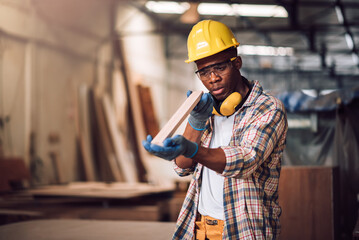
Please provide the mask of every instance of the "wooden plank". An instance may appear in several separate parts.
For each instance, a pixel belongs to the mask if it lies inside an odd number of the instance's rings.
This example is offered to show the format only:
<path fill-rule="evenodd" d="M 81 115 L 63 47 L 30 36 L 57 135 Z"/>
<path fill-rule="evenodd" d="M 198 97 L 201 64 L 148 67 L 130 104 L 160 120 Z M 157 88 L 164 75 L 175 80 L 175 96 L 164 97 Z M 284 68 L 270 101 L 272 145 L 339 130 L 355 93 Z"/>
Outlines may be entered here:
<path fill-rule="evenodd" d="M 52 161 L 53 166 L 54 166 L 56 178 L 56 182 L 59 184 L 61 184 L 65 182 L 65 180 L 63 172 L 59 155 L 59 152 L 57 151 L 50 151 L 49 154 L 50 158 Z"/>
<path fill-rule="evenodd" d="M 98 181 L 105 181 L 109 182 L 114 180 L 113 175 L 111 172 L 107 157 L 106 150 L 107 150 L 104 144 L 102 137 L 98 120 L 98 115 L 95 100 L 96 102 L 94 90 L 91 87 L 89 90 L 89 95 L 91 114 L 91 118 L 92 122 L 91 126 L 93 142 L 93 151 L 96 169 L 98 176 Z M 103 113 L 101 115 L 103 118 Z"/>
<path fill-rule="evenodd" d="M 91 146 L 89 137 L 89 122 L 88 124 L 89 118 L 88 111 L 87 86 L 82 84 L 76 92 L 76 96 L 75 107 L 76 108 L 75 115 L 75 122 L 76 132 L 78 139 L 83 162 L 84 169 L 85 175 L 86 180 L 93 181 L 95 180 L 95 170 L 93 164 L 94 164 L 93 157 L 91 150 Z"/>
<path fill-rule="evenodd" d="M 33 80 L 34 60 L 33 62 L 34 48 L 35 43 L 28 42 L 25 47 L 25 53 L 24 72 L 23 77 L 24 75 L 24 137 L 25 135 L 24 144 L 24 161 L 27 166 L 30 166 L 30 159 L 31 155 L 30 151 L 32 126 L 32 100 L 32 94 L 31 88 Z"/>
<path fill-rule="evenodd" d="M 153 181 L 153 175 L 155 175 L 151 173 L 151 167 L 149 161 L 148 163 L 149 154 L 142 146 L 142 140 L 146 139 L 145 127 L 143 121 L 142 113 L 140 104 L 140 100 L 135 85 L 135 79 L 134 74 L 129 67 L 125 58 L 126 55 L 124 51 L 123 40 L 118 39 L 115 43 L 114 47 L 121 63 L 120 67 L 124 77 L 124 81 L 128 95 L 129 115 L 130 124 L 129 125 L 131 137 L 130 141 L 132 145 L 132 149 L 135 157 L 136 165 L 138 172 L 138 176 L 141 181 L 146 182 Z"/>
<path fill-rule="evenodd" d="M 93 207 L 85 205 L 83 206 L 73 207 L 69 206 L 63 207 L 62 206 L 55 210 L 48 210 L 49 212 L 46 217 L 53 219 L 88 219 L 99 220 L 101 219 L 112 220 L 151 221 L 161 221 L 162 219 L 161 209 L 157 206 L 118 206 L 114 207 L 111 203 L 109 207 Z M 102 235 L 101 239 L 105 239 Z M 124 239 L 121 236 L 120 239 Z M 76 237 L 71 239 L 77 239 Z"/>
<path fill-rule="evenodd" d="M 136 125 L 139 119 L 135 118 L 133 112 L 137 110 L 132 107 L 130 95 L 130 88 L 132 88 L 128 86 L 133 84 L 128 83 L 127 76 L 123 71 L 125 71 L 123 68 L 122 71 L 116 70 L 113 73 L 113 83 L 112 92 L 115 112 L 116 118 L 116 122 L 118 126 L 121 137 L 124 138 L 125 148 L 132 152 L 131 156 L 137 171 L 138 181 L 146 182 L 146 170 L 143 162 L 141 158 L 141 149 L 138 148 L 137 136 L 141 130 L 142 125 Z M 135 108 L 141 108 L 138 104 Z"/>
<path fill-rule="evenodd" d="M 175 189 L 171 186 L 157 186 L 144 183 L 111 183 L 109 184 L 100 182 L 96 182 L 76 183 L 77 182 L 64 185 L 55 185 L 39 187 L 40 188 L 26 190 L 25 193 L 35 196 L 71 197 L 90 198 L 94 199 L 98 198 L 101 199 L 126 199 L 164 193 L 172 193 Z"/>
<path fill-rule="evenodd" d="M 94 102 L 97 121 L 100 135 L 101 142 L 104 149 L 106 159 L 109 166 L 109 169 L 115 181 L 124 181 L 123 176 L 123 175 L 116 159 L 114 147 L 111 142 L 109 129 L 108 128 L 105 117 L 103 106 L 100 101 L 100 97 L 95 94 L 94 97 Z"/>
<path fill-rule="evenodd" d="M 190 113 L 200 100 L 203 93 L 203 91 L 194 91 L 184 102 L 173 115 L 170 119 L 156 136 L 153 140 L 152 143 L 159 145 L 162 145 L 163 141 L 167 138 L 171 136 L 177 129 Z"/>
<path fill-rule="evenodd" d="M 142 112 L 140 104 L 140 99 L 138 95 L 138 91 L 136 89 L 133 73 L 127 70 L 128 84 L 130 104 L 130 108 L 132 115 L 132 129 L 134 132 L 134 143 L 135 145 L 133 150 L 138 154 L 137 160 L 136 164 L 139 171 L 139 177 L 143 180 L 150 180 L 152 177 L 150 171 L 150 167 L 147 159 L 149 155 L 142 146 L 142 140 L 146 139 L 145 126 L 143 120 Z"/>
<path fill-rule="evenodd" d="M 109 129 L 111 135 L 116 156 L 120 166 L 126 182 L 138 182 L 138 180 L 135 166 L 134 165 L 131 160 L 131 156 L 125 146 L 125 141 L 120 135 L 118 127 L 116 123 L 114 111 L 112 104 L 108 95 L 106 93 L 103 97 L 103 104 L 105 112 L 106 119 L 108 123 Z"/>
<path fill-rule="evenodd" d="M 117 70 L 115 70 L 113 74 L 112 83 L 112 97 L 116 118 L 116 122 L 121 132 L 124 136 L 129 136 L 129 116 L 128 95 L 124 81 L 124 79 L 121 72 Z"/>
<path fill-rule="evenodd" d="M 146 134 L 146 135 L 151 134 L 149 135 L 154 136 L 158 134 L 159 130 L 159 125 L 153 103 L 152 98 L 151 90 L 149 86 L 144 86 L 141 84 L 137 84 L 137 88 L 140 99 L 140 104 L 142 112 L 143 120 L 145 126 Z"/>
<path fill-rule="evenodd" d="M 80 117 L 82 126 L 80 126 L 80 129 L 82 129 L 82 133 L 85 144 L 84 146 L 87 153 L 87 158 L 86 158 L 88 170 L 91 171 L 91 175 L 89 176 L 89 180 L 96 180 L 97 173 L 95 167 L 95 161 L 93 153 L 93 143 L 91 127 L 90 109 L 89 96 L 89 88 L 86 84 L 81 84 L 79 90 L 80 112 L 81 113 Z"/>

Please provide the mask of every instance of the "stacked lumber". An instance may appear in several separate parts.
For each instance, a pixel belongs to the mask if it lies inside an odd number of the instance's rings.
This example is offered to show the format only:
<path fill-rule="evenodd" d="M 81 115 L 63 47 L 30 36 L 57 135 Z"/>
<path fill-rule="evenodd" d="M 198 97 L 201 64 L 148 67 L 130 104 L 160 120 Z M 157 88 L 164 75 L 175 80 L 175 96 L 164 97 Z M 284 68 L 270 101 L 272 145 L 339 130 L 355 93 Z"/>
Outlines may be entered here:
<path fill-rule="evenodd" d="M 89 181 L 122 182 L 132 183 L 141 182 L 146 182 L 148 172 L 145 161 L 147 157 L 143 151 L 141 143 L 147 134 L 157 134 L 159 126 L 153 106 L 151 92 L 150 88 L 145 86 L 133 84 L 130 88 L 126 87 L 121 72 L 118 71 L 114 73 L 112 82 L 113 92 L 111 94 L 98 87 L 93 87 L 84 85 L 80 85 L 77 92 L 76 101 L 76 113 L 75 117 L 77 138 L 83 173 L 83 180 Z"/>
<path fill-rule="evenodd" d="M 148 134 L 155 136 L 160 133 L 159 126 L 155 111 L 150 88 L 139 84 L 134 84 L 139 82 L 134 72 L 130 70 L 127 64 L 123 48 L 123 43 L 121 39 L 116 39 L 113 44 L 114 48 L 114 57 L 115 63 L 112 70 L 112 81 L 108 84 L 110 88 L 103 87 L 101 90 L 88 86 L 79 88 L 78 105 L 77 128 L 78 144 L 80 148 L 81 158 L 84 171 L 84 179 L 88 181 L 111 181 L 133 183 L 138 182 L 161 183 L 158 178 L 158 174 L 150 162 L 152 157 L 142 146 L 142 142 Z M 192 106 L 193 109 L 195 102 L 186 107 L 185 114 L 180 114 L 176 120 L 174 125 L 170 124 L 165 130 L 170 132 L 161 136 L 168 136 L 175 130 L 188 114 Z M 88 104 L 84 103 L 87 98 Z M 84 120 L 87 116 L 88 120 Z"/>

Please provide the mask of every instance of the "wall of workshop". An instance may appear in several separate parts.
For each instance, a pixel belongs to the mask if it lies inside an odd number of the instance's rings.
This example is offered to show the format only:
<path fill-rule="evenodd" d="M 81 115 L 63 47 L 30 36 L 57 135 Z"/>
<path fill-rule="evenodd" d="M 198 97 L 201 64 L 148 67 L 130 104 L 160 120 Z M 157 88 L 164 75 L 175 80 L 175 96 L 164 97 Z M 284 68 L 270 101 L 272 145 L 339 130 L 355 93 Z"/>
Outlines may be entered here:
<path fill-rule="evenodd" d="M 0 135 L 3 146 L 3 151 L 6 156 L 18 156 L 24 158 L 28 167 L 30 163 L 29 153 L 30 145 L 29 136 L 31 132 L 35 132 L 35 154 L 40 158 L 43 165 L 39 164 L 37 170 L 40 177 L 38 184 L 46 184 L 54 182 L 54 166 L 48 154 L 52 151 L 58 151 L 61 162 L 61 169 L 67 182 L 80 179 L 76 147 L 74 116 L 75 112 L 75 92 L 80 84 L 94 85 L 95 83 L 105 85 L 105 81 L 108 76 L 108 69 L 110 58 L 110 53 L 108 43 L 97 36 L 78 31 L 58 22 L 47 21 L 46 14 L 50 14 L 45 7 L 50 7 L 56 10 L 57 5 L 53 1 L 48 3 L 39 1 L 0 1 L 0 114 L 2 118 L 9 117 L 9 121 L 5 123 Z M 59 142 L 51 144 L 48 139 L 50 134 L 56 134 L 59 138 Z M 68 17 L 65 12 L 58 15 L 64 19 Z M 94 19 L 92 15 L 93 21 L 104 23 L 99 17 Z M 97 6 L 92 6 L 100 13 L 102 9 Z M 109 27 L 108 22 L 101 27 L 105 29 Z M 95 1 L 89 1 L 87 5 L 91 5 Z"/>

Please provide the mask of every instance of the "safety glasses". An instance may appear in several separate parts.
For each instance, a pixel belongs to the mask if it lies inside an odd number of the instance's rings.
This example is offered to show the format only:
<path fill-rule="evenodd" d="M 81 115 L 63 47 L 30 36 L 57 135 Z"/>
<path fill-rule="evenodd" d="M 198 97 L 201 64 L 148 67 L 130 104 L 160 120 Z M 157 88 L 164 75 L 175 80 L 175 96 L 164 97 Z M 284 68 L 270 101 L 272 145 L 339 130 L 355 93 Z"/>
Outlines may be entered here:
<path fill-rule="evenodd" d="M 233 61 L 238 57 L 234 57 L 230 59 L 223 62 L 218 63 L 214 64 L 208 66 L 198 70 L 195 72 L 199 79 L 203 81 L 207 81 L 211 79 L 211 75 L 212 71 L 216 76 L 224 76 L 229 73 L 229 70 L 232 65 L 232 61 Z"/>

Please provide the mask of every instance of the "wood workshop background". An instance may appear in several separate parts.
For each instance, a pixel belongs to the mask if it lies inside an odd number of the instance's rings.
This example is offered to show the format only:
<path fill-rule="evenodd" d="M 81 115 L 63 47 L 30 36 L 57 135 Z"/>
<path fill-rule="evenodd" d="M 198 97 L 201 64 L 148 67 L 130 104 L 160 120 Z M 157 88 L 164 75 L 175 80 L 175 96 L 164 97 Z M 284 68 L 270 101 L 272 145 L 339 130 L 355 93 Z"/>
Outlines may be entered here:
<path fill-rule="evenodd" d="M 126 61 L 126 74 L 132 74 L 130 81 L 135 85 L 140 84 L 145 87 L 150 87 L 150 97 L 153 101 L 153 113 L 160 126 L 164 124 L 185 99 L 187 89 L 197 88 L 198 82 L 193 74 L 193 66 L 183 62 L 187 49 L 179 49 L 179 45 L 184 46 L 185 38 L 171 39 L 169 43 L 180 52 L 166 57 L 165 46 L 165 37 L 151 32 L 153 26 L 150 19 L 134 8 L 120 6 L 112 10 L 112 4 L 103 4 L 98 1 L 88 1 L 84 14 L 80 1 L 78 6 L 68 3 L 64 5 L 56 2 L 30 1 L 25 4 L 4 1 L 0 10 L 1 26 L 1 110 L 5 126 L 1 130 L 3 155 L 23 156 L 28 166 L 32 155 L 38 157 L 43 165 L 39 179 L 41 184 L 55 183 L 55 170 L 49 152 L 57 151 L 62 162 L 56 171 L 61 171 L 65 182 L 82 180 L 78 157 L 78 147 L 76 143 L 76 116 L 80 110 L 76 98 L 81 88 L 85 88 L 109 94 L 115 113 L 116 122 L 127 121 L 128 113 L 126 109 L 117 109 L 122 105 L 127 107 L 127 94 L 124 88 L 124 75 L 122 61 Z M 155 167 L 157 173 L 170 176 L 172 172 L 164 161 L 154 161 L 160 165 Z M 53 134 L 57 136 L 57 142 L 52 144 L 49 140 Z M 116 47 L 122 48 L 123 60 L 116 51 Z M 140 35 L 135 33 L 148 32 Z"/>
<path fill-rule="evenodd" d="M 19 209 L 19 205 L 7 200 L 15 193 L 28 194 L 22 201 L 27 203 L 23 210 L 36 210 L 36 215 L 20 212 L 28 217 L 38 215 L 55 218 L 65 217 L 93 219 L 175 221 L 190 178 L 180 178 L 174 173 L 172 163 L 149 155 L 140 144 L 147 134 L 156 135 L 186 98 L 187 90 L 206 90 L 194 73 L 196 65 L 183 62 L 187 57 L 186 40 L 192 23 L 185 23 L 181 16 L 152 12 L 146 3 L 153 1 L 97 0 L 0 0 L 0 225 L 23 219 L 9 220 L 14 213 L 7 208 Z M 283 239 L 351 239 L 357 229 L 359 181 L 358 127 L 356 123 L 359 116 L 359 65 L 358 51 L 359 39 L 357 11 L 359 4 L 354 1 L 280 1 L 262 0 L 256 4 L 282 4 L 290 13 L 286 18 L 271 17 L 267 19 L 246 17 L 235 15 L 202 15 L 201 19 L 212 18 L 226 23 L 232 28 L 240 43 L 239 52 L 243 60 L 242 74 L 248 78 L 259 80 L 264 88 L 283 101 L 288 113 L 289 128 L 280 185 L 280 203 L 283 208 L 282 221 Z M 63 206 L 64 213 L 53 212 L 52 205 L 43 212 L 37 205 L 37 196 L 45 197 L 42 187 L 49 187 L 46 196 L 84 197 L 91 200 L 116 199 L 121 202 L 110 214 L 106 200 L 101 210 L 91 208 L 75 213 Z M 242 2 L 250 5 L 253 1 L 223 1 L 229 4 Z M 189 8 L 198 7 L 197 1 L 190 1 Z M 337 15 L 345 10 L 345 22 Z M 127 209 L 129 202 L 139 208 Z M 184 128 L 183 124 L 176 132 L 181 133 Z M 146 207 L 143 200 L 142 196 L 147 196 Z M 86 188 L 90 192 L 80 193 Z M 298 15 L 292 12 L 298 8 Z"/>

